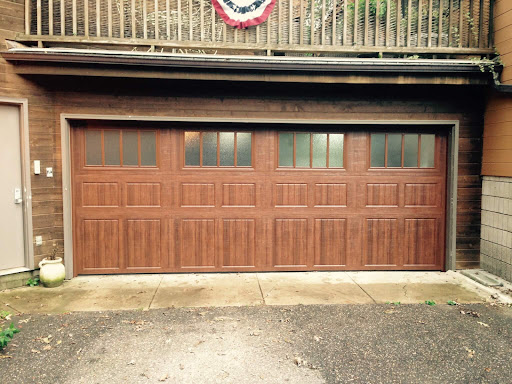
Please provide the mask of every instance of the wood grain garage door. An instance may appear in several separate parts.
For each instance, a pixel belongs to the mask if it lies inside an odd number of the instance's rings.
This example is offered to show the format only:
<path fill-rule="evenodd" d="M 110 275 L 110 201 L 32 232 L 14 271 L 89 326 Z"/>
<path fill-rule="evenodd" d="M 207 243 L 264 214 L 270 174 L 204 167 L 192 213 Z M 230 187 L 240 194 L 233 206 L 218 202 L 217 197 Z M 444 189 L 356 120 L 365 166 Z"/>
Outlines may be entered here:
<path fill-rule="evenodd" d="M 95 123 L 73 128 L 73 195 L 75 274 L 101 273 L 305 270 L 440 270 L 444 269 L 446 172 L 446 136 L 423 128 L 388 128 L 386 132 L 370 127 L 348 130 L 342 126 L 323 126 L 312 131 L 310 126 L 235 126 L 147 126 Z"/>

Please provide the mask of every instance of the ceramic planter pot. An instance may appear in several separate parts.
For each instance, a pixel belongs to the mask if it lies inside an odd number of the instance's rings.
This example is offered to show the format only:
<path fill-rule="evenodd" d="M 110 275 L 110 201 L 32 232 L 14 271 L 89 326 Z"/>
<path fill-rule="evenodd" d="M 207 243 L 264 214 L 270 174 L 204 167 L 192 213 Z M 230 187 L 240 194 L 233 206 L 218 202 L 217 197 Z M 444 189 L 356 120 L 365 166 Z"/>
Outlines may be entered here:
<path fill-rule="evenodd" d="M 56 287 L 61 285 L 65 278 L 65 268 L 62 262 L 62 258 L 59 257 L 54 260 L 44 259 L 39 263 L 40 271 L 40 275 L 39 277 L 41 282 L 44 286 L 49 288 Z"/>

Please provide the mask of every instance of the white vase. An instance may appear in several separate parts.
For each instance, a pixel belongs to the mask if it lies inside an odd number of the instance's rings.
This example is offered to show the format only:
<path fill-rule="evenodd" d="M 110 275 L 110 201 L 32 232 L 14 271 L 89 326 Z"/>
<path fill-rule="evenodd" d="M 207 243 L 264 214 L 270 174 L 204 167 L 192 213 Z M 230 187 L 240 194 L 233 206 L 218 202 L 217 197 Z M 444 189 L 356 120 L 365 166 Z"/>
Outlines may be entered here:
<path fill-rule="evenodd" d="M 54 260 L 50 260 L 46 258 L 42 260 L 39 264 L 40 270 L 40 275 L 39 277 L 41 282 L 44 286 L 49 288 L 56 287 L 61 285 L 65 278 L 65 268 L 62 262 L 62 258 L 59 257 Z"/>

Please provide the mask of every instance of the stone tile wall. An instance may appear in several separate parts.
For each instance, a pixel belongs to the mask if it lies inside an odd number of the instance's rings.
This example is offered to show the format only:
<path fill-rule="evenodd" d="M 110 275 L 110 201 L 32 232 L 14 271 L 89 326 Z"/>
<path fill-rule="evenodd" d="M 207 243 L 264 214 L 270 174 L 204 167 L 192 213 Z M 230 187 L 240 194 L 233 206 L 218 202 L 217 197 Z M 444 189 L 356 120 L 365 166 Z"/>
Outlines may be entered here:
<path fill-rule="evenodd" d="M 480 262 L 483 269 L 508 280 L 512 282 L 512 178 L 500 177 L 493 177 L 485 176 L 483 179 L 482 202 L 481 229 L 481 258 Z"/>

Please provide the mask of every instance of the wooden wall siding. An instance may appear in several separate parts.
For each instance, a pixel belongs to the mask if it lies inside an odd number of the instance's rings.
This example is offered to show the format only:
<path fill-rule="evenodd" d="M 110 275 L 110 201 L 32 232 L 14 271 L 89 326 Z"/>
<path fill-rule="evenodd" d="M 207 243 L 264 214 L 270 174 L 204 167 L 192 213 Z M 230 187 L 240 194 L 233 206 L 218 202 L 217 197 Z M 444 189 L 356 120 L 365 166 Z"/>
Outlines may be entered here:
<path fill-rule="evenodd" d="M 240 30 L 227 26 L 215 11 L 210 0 L 181 1 L 177 0 L 116 0 L 112 1 L 80 0 L 28 0 L 30 7 L 26 33 L 20 40 L 56 42 L 82 42 L 110 44 L 133 44 L 195 49 L 237 49 L 258 51 L 275 50 L 279 51 L 326 52 L 362 51 L 377 52 L 384 50 L 394 52 L 472 52 L 480 53 L 491 52 L 492 45 L 489 33 L 491 0 L 381 0 L 377 2 L 362 0 L 279 0 L 267 21 L 256 27 Z"/>
<path fill-rule="evenodd" d="M 485 124 L 483 144 L 482 174 L 488 176 L 495 176 L 512 177 L 512 96 L 509 94 L 492 94 L 489 99 L 485 115 Z M 501 78 L 503 84 L 512 84 L 512 2 L 508 0 L 497 0 L 495 8 L 495 44 L 498 51 L 505 66 Z"/>
<path fill-rule="evenodd" d="M 0 97 L 28 98 L 29 117 L 30 155 L 32 160 L 39 159 L 43 168 L 48 167 L 54 167 L 54 178 L 47 178 L 43 175 L 37 176 L 31 175 L 32 192 L 33 236 L 41 235 L 43 239 L 43 246 L 34 246 L 35 265 L 50 253 L 53 247 L 53 242 L 56 242 L 62 253 L 63 245 L 62 211 L 61 170 L 59 165 L 60 155 L 60 144 L 59 130 L 54 113 L 54 99 L 52 93 L 46 91 L 36 83 L 14 74 L 13 67 L 0 57 Z M 4 39 L 15 39 L 16 33 L 24 33 L 24 15 L 25 11 L 24 0 L 0 0 L 0 46 L 3 50 L 5 46 Z"/>
<path fill-rule="evenodd" d="M 376 119 L 401 120 L 405 119 L 434 120 L 460 120 L 457 238 L 457 267 L 477 267 L 479 262 L 480 215 L 481 186 L 480 169 L 483 123 L 483 93 L 481 89 L 458 91 L 452 88 L 434 89 L 426 87 L 415 87 L 409 90 L 402 87 L 343 87 L 337 88 L 292 86 L 288 88 L 268 86 L 254 87 L 254 95 L 247 95 L 247 87 L 233 85 L 208 90 L 200 85 L 191 85 L 187 88 L 175 83 L 136 81 L 129 84 L 114 80 L 93 80 L 86 83 L 79 80 L 71 80 L 65 84 L 47 84 L 56 94 L 55 116 L 66 113 L 137 115 L 150 116 L 209 117 L 267 118 L 314 119 Z M 321 204 L 346 205 L 347 193 L 357 193 L 344 186 L 331 187 L 332 194 L 315 185 L 305 190 L 299 183 L 292 193 L 273 192 L 274 198 L 279 197 L 282 204 L 302 205 L 306 198 L 308 205 Z M 190 182 L 178 195 L 182 205 L 199 206 L 214 206 L 217 200 L 222 204 L 228 199 L 228 192 L 219 187 L 217 195 L 215 186 L 198 180 Z M 289 255 L 286 250 L 295 245 L 284 245 L 288 240 L 280 237 L 282 263 L 301 260 L 288 260 Z M 428 202 L 427 191 L 421 191 L 411 202 L 419 203 Z M 182 229 L 208 231 L 208 226 L 202 227 L 197 223 L 190 223 Z M 242 203 L 252 203 L 253 196 L 248 192 Z M 182 252 L 189 252 L 190 247 L 180 244 Z M 201 250 L 203 245 L 198 243 L 191 246 Z M 285 184 L 281 178 L 276 183 Z M 244 179 L 244 184 L 252 184 Z M 260 191 L 256 190 L 256 200 Z M 293 222 L 294 229 L 299 225 Z M 112 95 L 111 89 L 117 89 Z"/>

